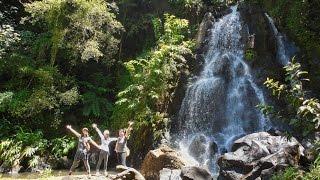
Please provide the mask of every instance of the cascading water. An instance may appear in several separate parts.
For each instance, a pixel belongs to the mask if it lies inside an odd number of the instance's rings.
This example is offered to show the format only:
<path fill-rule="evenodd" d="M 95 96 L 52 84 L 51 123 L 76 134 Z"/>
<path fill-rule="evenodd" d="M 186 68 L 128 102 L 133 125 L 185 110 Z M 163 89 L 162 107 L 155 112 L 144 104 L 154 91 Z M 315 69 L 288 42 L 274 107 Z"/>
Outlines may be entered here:
<path fill-rule="evenodd" d="M 264 117 L 256 107 L 259 103 L 264 103 L 264 97 L 262 92 L 254 82 L 248 66 L 244 61 L 244 48 L 245 44 L 242 40 L 242 32 L 246 32 L 242 26 L 237 6 L 232 6 L 232 13 L 223 17 L 212 26 L 209 49 L 206 55 L 204 68 L 196 81 L 189 86 L 181 106 L 179 114 L 179 122 L 183 122 L 178 139 L 181 151 L 185 156 L 192 157 L 200 164 L 208 166 L 213 172 L 217 171 L 215 164 L 217 155 L 228 151 L 233 141 L 240 136 L 250 133 L 264 130 L 269 127 L 269 120 Z"/>
<path fill-rule="evenodd" d="M 265 12 L 265 16 L 266 16 L 268 20 L 274 35 L 276 39 L 277 45 L 277 58 L 280 64 L 284 65 L 284 66 L 288 64 L 293 56 L 298 52 L 297 48 L 293 43 L 288 40 L 286 36 L 279 32 L 275 25 L 275 24 L 272 18 L 266 13 Z"/>

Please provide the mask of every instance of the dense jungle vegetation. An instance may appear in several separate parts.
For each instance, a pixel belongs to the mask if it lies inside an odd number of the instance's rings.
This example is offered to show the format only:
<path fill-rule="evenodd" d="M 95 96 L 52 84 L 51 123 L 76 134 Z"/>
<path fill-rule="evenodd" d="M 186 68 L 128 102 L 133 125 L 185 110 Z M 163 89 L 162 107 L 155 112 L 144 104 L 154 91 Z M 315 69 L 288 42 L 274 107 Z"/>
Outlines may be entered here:
<path fill-rule="evenodd" d="M 170 122 L 167 112 L 181 73 L 189 74 L 188 59 L 194 59 L 196 48 L 195 37 L 205 11 L 225 7 L 227 3 L 216 0 L 75 0 L 37 0 L 25 1 L 0 1 L 0 166 L 7 167 L 22 165 L 26 169 L 36 166 L 42 158 L 53 160 L 71 155 L 77 143 L 68 134 L 65 128 L 65 124 L 72 124 L 76 129 L 96 123 L 111 130 L 112 135 L 116 137 L 116 130 L 125 126 L 129 120 L 135 121 L 133 148 L 138 156 L 143 156 L 146 152 L 160 141 Z M 320 1 L 284 0 L 247 0 L 263 7 L 273 17 L 277 24 L 301 49 L 301 54 L 297 57 L 298 61 L 285 67 L 287 77 L 285 83 L 269 78 L 265 84 L 275 96 L 285 101 L 290 106 L 287 115 L 269 105 L 261 105 L 260 109 L 270 116 L 282 120 L 291 126 L 297 134 L 288 133 L 293 136 L 310 137 L 319 132 L 320 124 L 319 84 L 320 78 Z M 290 167 L 285 173 L 277 175 L 274 179 L 315 179 L 320 177 L 320 158 L 316 160 L 305 173 Z M 318 139 L 315 143 L 315 152 L 319 152 L 320 144 Z"/>
<path fill-rule="evenodd" d="M 185 56 L 191 56 L 194 45 L 193 38 L 196 31 L 196 27 L 201 21 L 201 14 L 205 4 L 201 1 L 162 1 L 126 0 L 122 1 L 86 0 L 44 0 L 21 3 L 17 1 L 1 2 L 1 37 L 0 41 L 1 49 L 0 75 L 1 87 L 0 103 L 1 119 L 1 130 L 0 158 L 1 164 L 7 166 L 14 166 L 22 163 L 29 167 L 35 166 L 40 158 L 44 156 L 48 158 L 59 158 L 68 154 L 75 146 L 75 142 L 66 135 L 65 124 L 72 124 L 78 128 L 85 126 L 89 127 L 94 122 L 112 130 L 115 136 L 116 130 L 130 120 L 138 121 L 136 131 L 143 133 L 146 139 L 151 133 L 155 139 L 159 139 L 166 117 L 165 113 L 170 99 L 170 94 L 177 83 L 179 72 L 186 68 Z M 136 136 L 144 140 L 143 136 Z"/>

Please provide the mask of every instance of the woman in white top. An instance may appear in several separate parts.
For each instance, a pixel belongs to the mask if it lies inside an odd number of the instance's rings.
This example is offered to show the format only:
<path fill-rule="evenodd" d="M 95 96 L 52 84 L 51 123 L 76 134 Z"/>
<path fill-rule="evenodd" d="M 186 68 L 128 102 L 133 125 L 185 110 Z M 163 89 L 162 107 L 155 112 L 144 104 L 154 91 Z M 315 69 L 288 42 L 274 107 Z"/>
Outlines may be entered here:
<path fill-rule="evenodd" d="M 99 135 L 101 143 L 101 149 L 99 155 L 99 159 L 96 168 L 96 174 L 99 175 L 101 174 L 99 172 L 102 161 L 104 161 L 104 174 L 106 177 L 107 173 L 108 158 L 110 154 L 109 145 L 111 141 L 114 141 L 118 138 L 110 138 L 109 135 L 110 134 L 108 130 L 104 130 L 103 134 L 97 126 L 97 124 L 92 124 L 92 127 L 96 130 Z"/>

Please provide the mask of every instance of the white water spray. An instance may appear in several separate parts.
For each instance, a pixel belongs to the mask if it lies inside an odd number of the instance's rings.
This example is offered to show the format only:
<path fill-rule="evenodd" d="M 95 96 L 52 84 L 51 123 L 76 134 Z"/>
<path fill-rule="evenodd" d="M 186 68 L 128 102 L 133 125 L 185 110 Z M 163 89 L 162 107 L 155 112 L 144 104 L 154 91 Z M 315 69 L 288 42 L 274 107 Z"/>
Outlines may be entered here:
<path fill-rule="evenodd" d="M 272 18 L 266 13 L 265 12 L 265 16 L 266 16 L 268 20 L 274 35 L 276 39 L 277 45 L 277 59 L 281 65 L 282 64 L 284 66 L 288 64 L 291 60 L 291 59 L 297 52 L 298 51 L 296 46 L 290 42 L 288 40 L 285 35 L 284 35 L 278 31 Z"/>
<path fill-rule="evenodd" d="M 222 17 L 219 21 L 215 22 L 211 30 L 211 34 L 208 53 L 206 54 L 204 67 L 200 75 L 195 82 L 188 87 L 179 114 L 179 121 L 184 124 L 180 131 L 178 141 L 179 141 L 181 153 L 188 157 L 192 156 L 201 165 L 207 166 L 214 172 L 218 171 L 215 162 L 218 155 L 229 150 L 234 140 L 239 137 L 249 133 L 266 130 L 269 126 L 269 120 L 264 117 L 256 106 L 257 105 L 265 102 L 262 90 L 258 88 L 253 79 L 249 67 L 244 60 L 244 44 L 241 40 L 242 25 L 240 19 L 240 15 L 237 10 L 237 6 L 232 6 L 232 13 Z"/>

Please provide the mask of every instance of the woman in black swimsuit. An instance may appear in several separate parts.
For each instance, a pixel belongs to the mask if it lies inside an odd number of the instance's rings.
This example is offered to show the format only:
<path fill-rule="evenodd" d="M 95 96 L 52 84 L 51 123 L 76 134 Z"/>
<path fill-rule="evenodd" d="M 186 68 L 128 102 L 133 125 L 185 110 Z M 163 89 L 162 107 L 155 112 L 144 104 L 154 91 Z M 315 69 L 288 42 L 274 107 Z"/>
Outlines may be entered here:
<path fill-rule="evenodd" d="M 69 175 L 71 175 L 73 171 L 77 168 L 81 160 L 84 162 L 84 165 L 87 172 L 88 176 L 90 176 L 90 168 L 88 160 L 88 153 L 90 149 L 90 143 L 97 147 L 99 150 L 100 148 L 100 146 L 92 140 L 89 136 L 89 132 L 87 128 L 83 128 L 82 130 L 82 134 L 79 133 L 73 129 L 72 129 L 71 125 L 67 125 L 66 128 L 72 132 L 75 136 L 79 138 L 78 147 L 75 155 L 74 160 L 69 172 Z"/>

